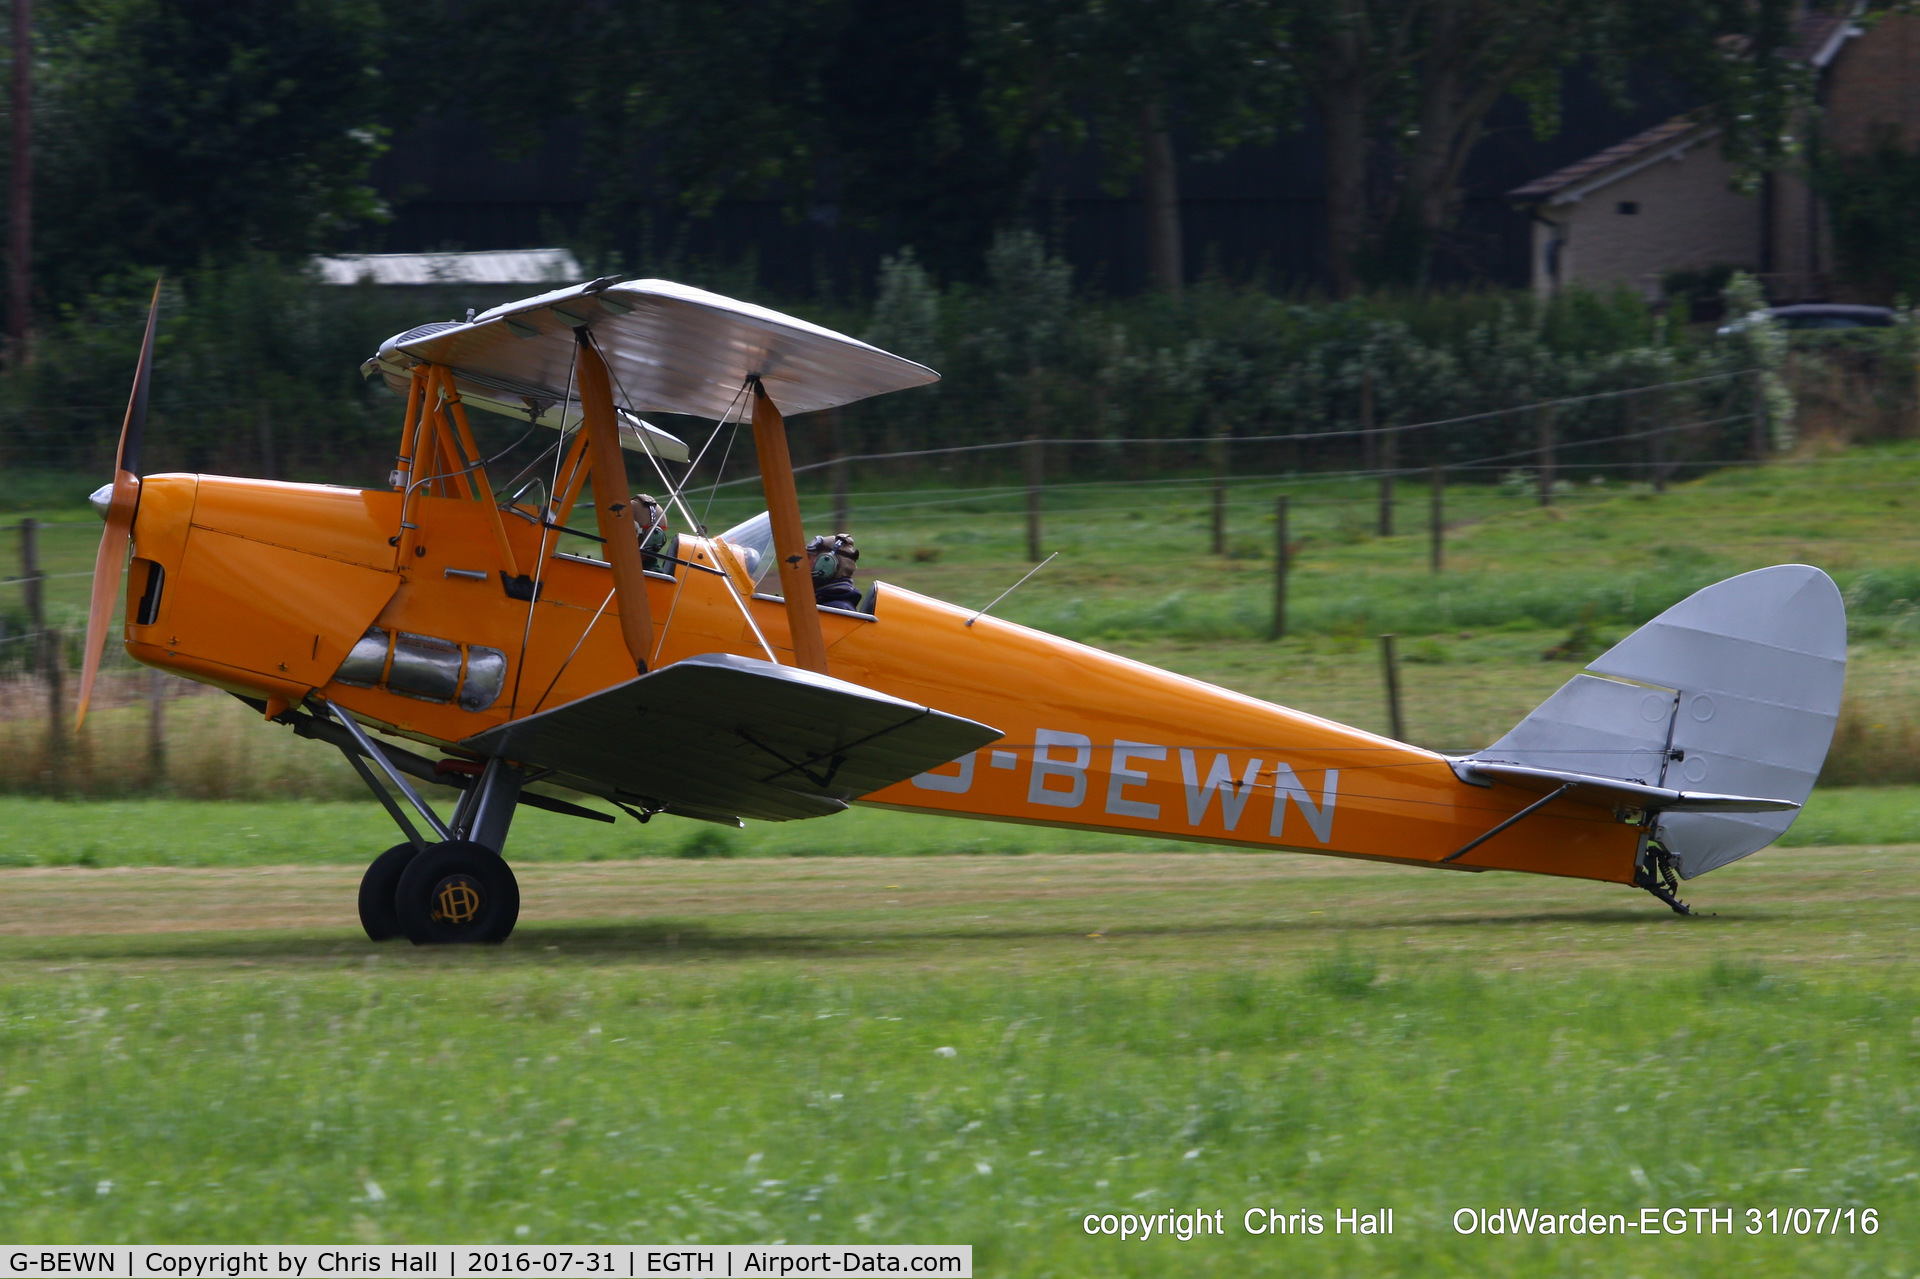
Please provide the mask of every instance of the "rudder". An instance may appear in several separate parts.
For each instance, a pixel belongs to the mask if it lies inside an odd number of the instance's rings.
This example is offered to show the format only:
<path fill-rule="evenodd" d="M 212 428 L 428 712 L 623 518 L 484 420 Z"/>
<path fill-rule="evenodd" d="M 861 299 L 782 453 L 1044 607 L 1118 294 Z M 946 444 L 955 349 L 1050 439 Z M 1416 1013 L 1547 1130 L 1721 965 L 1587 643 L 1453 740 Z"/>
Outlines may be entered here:
<path fill-rule="evenodd" d="M 1829 575 L 1809 565 L 1781 565 L 1745 573 L 1703 589 L 1663 612 L 1590 664 L 1504 737 L 1471 758 L 1566 770 L 1647 783 L 1804 803 L 1824 763 L 1838 716 L 1846 663 L 1846 619 L 1842 597 Z M 1787 830 L 1795 811 L 1763 813 L 1673 812 L 1661 815 L 1656 834 L 1684 878 L 1691 878 L 1765 848 Z"/>

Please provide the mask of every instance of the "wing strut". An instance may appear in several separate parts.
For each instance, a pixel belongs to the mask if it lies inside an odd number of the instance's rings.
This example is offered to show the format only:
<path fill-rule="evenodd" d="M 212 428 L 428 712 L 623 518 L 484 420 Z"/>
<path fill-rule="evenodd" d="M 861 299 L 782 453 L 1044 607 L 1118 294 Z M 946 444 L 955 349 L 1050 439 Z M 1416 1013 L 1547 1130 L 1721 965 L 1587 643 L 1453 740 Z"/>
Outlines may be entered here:
<path fill-rule="evenodd" d="M 754 396 L 752 424 L 782 588 L 797 667 L 824 675 L 828 673 L 825 645 L 806 555 L 803 528 L 783 417 L 756 375 L 751 379 Z"/>
<path fill-rule="evenodd" d="M 584 327 L 577 330 L 578 380 L 598 525 L 613 578 L 623 638 L 639 673 L 647 673 L 654 637 L 634 509 L 630 501 L 609 372 L 602 356 Z M 791 491 L 792 479 L 789 471 L 787 481 Z"/>

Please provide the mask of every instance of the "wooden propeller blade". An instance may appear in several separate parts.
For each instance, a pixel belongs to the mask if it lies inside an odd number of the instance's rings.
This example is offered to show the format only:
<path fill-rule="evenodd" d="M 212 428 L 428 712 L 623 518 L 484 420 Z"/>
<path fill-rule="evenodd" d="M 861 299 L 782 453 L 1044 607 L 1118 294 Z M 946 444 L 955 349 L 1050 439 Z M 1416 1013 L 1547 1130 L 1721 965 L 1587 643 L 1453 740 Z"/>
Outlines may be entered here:
<path fill-rule="evenodd" d="M 147 413 L 160 284 L 156 281 L 130 399 L 117 449 L 109 510 L 96 558 L 76 717 L 76 730 L 83 725 L 102 656 L 132 532 L 139 494 L 138 464 Z"/>

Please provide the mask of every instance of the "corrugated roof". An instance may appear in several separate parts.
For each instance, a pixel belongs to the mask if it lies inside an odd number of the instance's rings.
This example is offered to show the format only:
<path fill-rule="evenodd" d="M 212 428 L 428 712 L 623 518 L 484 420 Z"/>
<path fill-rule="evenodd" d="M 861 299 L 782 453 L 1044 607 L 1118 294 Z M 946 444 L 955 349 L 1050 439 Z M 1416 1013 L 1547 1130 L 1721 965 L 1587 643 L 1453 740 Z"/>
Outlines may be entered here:
<path fill-rule="evenodd" d="M 1509 198 L 1520 200 L 1543 200 L 1581 183 L 1605 175 L 1608 171 L 1626 166 L 1662 148 L 1685 140 L 1689 134 L 1708 131 L 1710 127 L 1685 115 L 1679 115 L 1613 146 L 1508 192 Z"/>
<path fill-rule="evenodd" d="M 458 252 L 321 256 L 313 259 L 324 283 L 350 285 L 369 278 L 374 284 L 405 286 L 436 285 L 558 285 L 578 282 L 585 277 L 578 260 L 565 248 Z"/>

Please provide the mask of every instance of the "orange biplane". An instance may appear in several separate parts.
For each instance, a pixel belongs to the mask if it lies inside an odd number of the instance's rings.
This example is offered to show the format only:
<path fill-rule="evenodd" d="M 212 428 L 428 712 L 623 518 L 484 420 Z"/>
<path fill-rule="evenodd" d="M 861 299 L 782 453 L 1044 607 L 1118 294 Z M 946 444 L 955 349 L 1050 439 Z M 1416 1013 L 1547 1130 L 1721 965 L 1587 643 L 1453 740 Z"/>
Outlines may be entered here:
<path fill-rule="evenodd" d="M 1837 715 L 1846 656 L 1844 608 L 1831 579 L 1793 564 L 1748 573 L 1700 591 L 1626 638 L 1485 751 L 1454 758 L 1260 701 L 878 582 L 852 608 L 817 605 L 782 418 L 936 381 L 932 370 L 796 318 L 666 281 L 607 278 L 396 335 L 364 366 L 407 402 L 390 484 L 372 490 L 138 470 L 155 316 L 151 313 L 113 480 L 93 496 L 107 523 L 99 552 L 80 701 L 84 716 L 130 541 L 124 640 L 135 660 L 231 691 L 274 723 L 341 749 L 406 835 L 365 872 L 359 906 L 368 935 L 425 943 L 502 941 L 518 917 L 518 888 L 502 854 L 518 804 L 614 821 L 553 791 L 600 797 L 644 821 L 658 812 L 729 824 L 828 817 L 854 804 L 1465 870 L 1509 869 L 1641 886 L 1682 912 L 1677 883 L 1758 850 L 1787 829 L 1822 765 Z M 752 422 L 767 511 L 735 529 L 709 537 L 679 499 L 689 449 L 639 416 L 648 411 Z M 476 407 L 556 430 L 536 480 L 496 490 L 467 421 Z M 640 454 L 689 530 L 667 541 L 629 492 L 625 454 Z M 423 784 L 458 792 L 444 819 L 421 795 Z M 591 491 L 592 528 L 569 522 Z"/>

